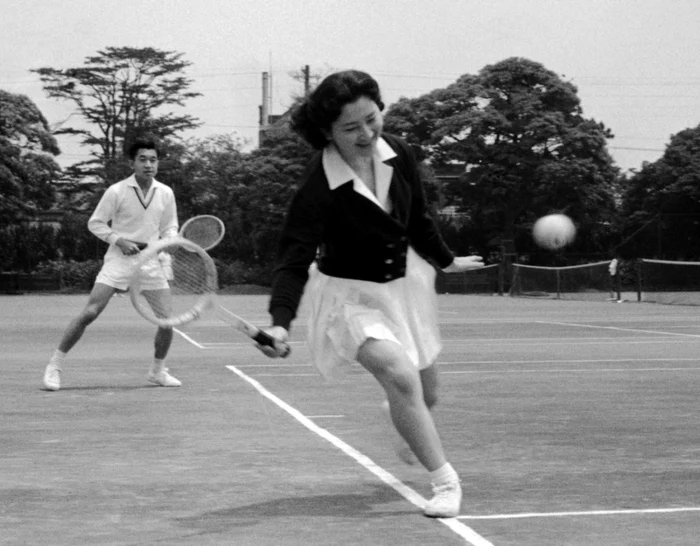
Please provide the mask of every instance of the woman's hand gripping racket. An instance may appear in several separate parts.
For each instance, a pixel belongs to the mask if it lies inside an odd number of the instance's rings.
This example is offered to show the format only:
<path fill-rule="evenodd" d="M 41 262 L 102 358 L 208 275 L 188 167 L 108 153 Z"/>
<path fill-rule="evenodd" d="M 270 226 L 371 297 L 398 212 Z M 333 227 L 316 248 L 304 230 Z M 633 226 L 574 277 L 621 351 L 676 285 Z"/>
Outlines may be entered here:
<path fill-rule="evenodd" d="M 147 320 L 159 326 L 174 327 L 186 324 L 198 318 L 212 307 L 220 319 L 247 335 L 261 345 L 271 347 L 282 357 L 286 357 L 290 350 L 288 345 L 278 342 L 274 338 L 218 304 L 216 296 L 218 281 L 216 266 L 211 258 L 201 246 L 180 236 L 159 241 L 141 252 L 137 267 L 141 268 L 158 258 L 159 254 L 164 253 L 170 257 L 170 266 L 172 273 L 170 284 L 170 297 L 166 299 L 155 297 L 152 291 L 142 289 L 137 277 L 130 288 L 131 301 L 138 312 Z"/>

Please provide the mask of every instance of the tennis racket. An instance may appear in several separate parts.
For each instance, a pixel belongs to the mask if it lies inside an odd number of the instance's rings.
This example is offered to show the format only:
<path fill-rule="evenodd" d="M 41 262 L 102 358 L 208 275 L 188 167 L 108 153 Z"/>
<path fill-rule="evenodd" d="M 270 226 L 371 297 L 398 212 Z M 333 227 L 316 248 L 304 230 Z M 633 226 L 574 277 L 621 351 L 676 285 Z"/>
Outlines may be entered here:
<path fill-rule="evenodd" d="M 209 310 L 213 309 L 218 318 L 245 334 L 261 345 L 276 347 L 274 338 L 230 311 L 222 307 L 217 301 L 218 278 L 216 267 L 212 259 L 202 247 L 187 239 L 179 236 L 162 240 L 152 245 L 140 253 L 136 268 L 148 267 L 153 260 L 157 260 L 160 253 L 169 255 L 172 279 L 169 279 L 171 296 L 167 301 L 155 297 L 152 291 L 142 289 L 137 274 L 130 290 L 131 301 L 136 310 L 148 321 L 159 326 L 174 327 L 186 324 L 200 317 Z M 280 356 L 285 357 L 289 354 L 290 348 L 285 344 Z"/>
<path fill-rule="evenodd" d="M 193 242 L 201 247 L 206 251 L 210 250 L 219 244 L 225 234 L 225 226 L 222 220 L 215 216 L 211 215 L 198 215 L 187 220 L 180 228 L 178 235 Z M 139 251 L 143 251 L 148 247 L 147 243 L 133 241 L 138 247 Z"/>
<path fill-rule="evenodd" d="M 223 239 L 225 232 L 225 228 L 224 224 L 218 217 L 211 215 L 198 215 L 187 220 L 181 227 L 179 232 L 179 236 L 192 241 L 206 251 L 210 250 L 216 246 Z"/>
<path fill-rule="evenodd" d="M 180 228 L 178 235 L 193 242 L 201 247 L 206 251 L 211 249 L 218 245 L 225 233 L 225 228 L 224 224 L 218 217 L 211 215 L 198 215 L 187 220 Z M 161 253 L 159 257 L 162 267 L 168 281 L 172 281 L 173 277 L 171 262 L 171 256 L 167 253 Z"/>

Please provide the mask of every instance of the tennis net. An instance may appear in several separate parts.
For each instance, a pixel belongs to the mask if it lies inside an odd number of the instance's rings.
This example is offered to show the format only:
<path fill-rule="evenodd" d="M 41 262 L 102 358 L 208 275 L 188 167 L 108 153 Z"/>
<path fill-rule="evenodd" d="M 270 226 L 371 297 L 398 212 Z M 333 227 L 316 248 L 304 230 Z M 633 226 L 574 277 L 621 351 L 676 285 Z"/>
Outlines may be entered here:
<path fill-rule="evenodd" d="M 592 301 L 601 300 L 618 299 L 619 295 L 613 285 L 609 269 L 610 265 L 609 260 L 585 264 L 560 267 L 535 266 L 522 264 L 513 264 L 513 272 L 510 292 L 510 296 L 527 297 L 545 297 L 569 300 L 588 300 Z"/>
<path fill-rule="evenodd" d="M 646 302 L 683 305 L 700 305 L 700 262 L 659 260 L 651 259 L 639 259 L 638 266 L 639 300 Z"/>

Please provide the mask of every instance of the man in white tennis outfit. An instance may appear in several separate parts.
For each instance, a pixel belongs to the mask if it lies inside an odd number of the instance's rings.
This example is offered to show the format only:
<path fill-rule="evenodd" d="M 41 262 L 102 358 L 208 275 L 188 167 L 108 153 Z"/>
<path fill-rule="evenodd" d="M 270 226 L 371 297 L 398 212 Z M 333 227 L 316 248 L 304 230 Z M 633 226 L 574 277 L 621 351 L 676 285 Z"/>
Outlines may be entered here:
<path fill-rule="evenodd" d="M 127 290 L 137 274 L 149 297 L 153 302 L 154 309 L 164 309 L 167 313 L 171 308 L 171 294 L 166 276 L 158 258 L 146 264 L 140 269 L 135 269 L 140 250 L 159 239 L 176 236 L 178 231 L 177 209 L 173 190 L 154 179 L 158 168 L 158 149 L 154 141 L 147 139 L 137 139 L 129 148 L 128 153 L 133 175 L 108 187 L 88 222 L 88 229 L 96 236 L 109 244 L 102 267 L 95 281 L 86 306 L 75 319 L 70 322 L 44 373 L 43 384 L 47 390 L 56 391 L 61 387 L 61 375 L 66 355 L 79 340 L 87 327 L 100 315 L 116 292 Z M 146 378 L 151 382 L 163 387 L 179 387 L 181 382 L 169 374 L 164 362 L 172 341 L 173 333 L 171 328 L 159 327 L 156 333 L 154 358 Z"/>

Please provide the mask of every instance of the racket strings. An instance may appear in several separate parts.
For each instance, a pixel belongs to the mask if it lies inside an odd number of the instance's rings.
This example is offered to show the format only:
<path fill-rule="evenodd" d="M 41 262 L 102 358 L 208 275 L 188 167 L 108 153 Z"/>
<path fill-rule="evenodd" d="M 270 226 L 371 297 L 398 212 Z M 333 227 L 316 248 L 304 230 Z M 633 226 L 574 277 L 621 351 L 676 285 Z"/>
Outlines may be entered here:
<path fill-rule="evenodd" d="M 132 294 L 132 299 L 137 310 L 146 318 L 156 323 L 160 320 L 167 319 L 170 325 L 184 324 L 201 315 L 209 306 L 211 297 L 218 288 L 216 267 L 209 257 L 205 253 L 190 249 L 186 246 L 171 244 L 164 253 L 168 265 L 166 274 L 170 288 L 169 296 L 165 297 L 157 291 L 145 290 L 139 290 Z"/>
<path fill-rule="evenodd" d="M 199 253 L 190 251 L 184 248 L 180 247 L 171 252 L 171 263 L 173 279 L 170 282 L 171 291 L 173 295 L 182 294 L 191 295 L 206 294 L 216 291 L 217 287 L 215 272 L 210 271 L 210 266 Z"/>
<path fill-rule="evenodd" d="M 224 232 L 224 227 L 222 223 L 218 218 L 212 217 L 199 217 L 183 227 L 182 236 L 187 239 L 197 244 L 206 250 L 217 244 L 223 236 Z"/>

